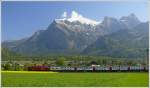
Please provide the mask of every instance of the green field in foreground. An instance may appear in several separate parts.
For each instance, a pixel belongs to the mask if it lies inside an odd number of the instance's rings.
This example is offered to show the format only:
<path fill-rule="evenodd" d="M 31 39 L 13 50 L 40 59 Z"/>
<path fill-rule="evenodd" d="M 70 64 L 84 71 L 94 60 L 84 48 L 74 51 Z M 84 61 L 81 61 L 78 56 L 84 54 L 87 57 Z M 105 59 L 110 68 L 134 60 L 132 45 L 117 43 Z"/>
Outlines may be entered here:
<path fill-rule="evenodd" d="M 140 86 L 144 87 L 148 86 L 148 73 L 144 72 L 138 73 L 139 72 L 132 73 L 134 72 L 128 73 L 118 72 L 108 73 L 110 72 L 102 73 L 52 73 L 54 72 L 46 73 L 48 72 L 44 73 L 38 72 L 37 73 L 33 72 L 28 72 L 30 73 L 24 72 L 2 72 L 2 86 L 5 87 L 16 87 L 20 86 L 24 87 L 28 87 L 30 86 L 35 87 L 39 86 L 48 87 L 52 86 L 55 87 L 61 86 L 62 87 L 83 87 L 91 87 L 98 86 L 96 87 L 108 86 L 106 87 L 113 86 L 125 87 L 132 86 L 130 87 L 136 86 Z"/>

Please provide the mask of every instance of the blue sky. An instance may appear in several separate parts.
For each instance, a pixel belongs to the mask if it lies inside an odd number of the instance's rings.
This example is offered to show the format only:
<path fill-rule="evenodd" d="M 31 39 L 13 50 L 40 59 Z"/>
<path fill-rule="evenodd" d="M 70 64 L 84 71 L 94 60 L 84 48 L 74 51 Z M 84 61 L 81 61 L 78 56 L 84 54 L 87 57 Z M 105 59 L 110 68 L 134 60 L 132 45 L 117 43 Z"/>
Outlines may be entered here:
<path fill-rule="evenodd" d="M 74 10 L 81 14 L 85 17 L 99 21 L 99 20 L 103 20 L 104 16 L 108 16 L 112 17 L 119 18 L 122 16 L 126 16 L 130 14 L 130 13 L 134 13 L 141 21 L 147 21 L 148 19 L 148 3 L 144 1 L 142 2 L 123 2 L 119 1 L 115 2 L 110 1 L 104 2 L 105 1 L 93 2 L 32 2 L 34 1 L 26 2 L 18 2 L 12 1 L 14 2 L 2 2 L 2 41 L 7 40 L 14 40 L 19 39 L 30 36 L 36 31 L 41 29 L 45 30 L 48 26 L 55 18 L 59 18 L 64 11 L 68 12 L 69 13 Z"/>

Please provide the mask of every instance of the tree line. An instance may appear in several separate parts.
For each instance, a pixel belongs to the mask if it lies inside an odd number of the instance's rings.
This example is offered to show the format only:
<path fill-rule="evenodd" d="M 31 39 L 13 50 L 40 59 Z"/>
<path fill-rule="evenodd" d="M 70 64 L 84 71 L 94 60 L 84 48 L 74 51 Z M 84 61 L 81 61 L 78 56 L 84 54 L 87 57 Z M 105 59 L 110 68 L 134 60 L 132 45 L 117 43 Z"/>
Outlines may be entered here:
<path fill-rule="evenodd" d="M 142 58 L 126 58 L 120 57 L 122 58 L 117 58 L 105 56 L 85 56 L 79 55 L 65 56 L 61 55 L 55 56 L 56 55 L 39 56 L 26 56 L 14 53 L 5 48 L 2 48 L 2 69 L 5 70 L 27 70 L 27 67 L 32 66 L 38 65 L 55 66 L 91 66 L 92 64 L 96 64 L 102 66 L 108 66 L 106 65 L 113 66 L 119 66 L 124 65 L 131 66 L 148 65 L 148 57 Z M 24 63 L 21 63 L 21 61 L 23 62 L 24 60 Z"/>

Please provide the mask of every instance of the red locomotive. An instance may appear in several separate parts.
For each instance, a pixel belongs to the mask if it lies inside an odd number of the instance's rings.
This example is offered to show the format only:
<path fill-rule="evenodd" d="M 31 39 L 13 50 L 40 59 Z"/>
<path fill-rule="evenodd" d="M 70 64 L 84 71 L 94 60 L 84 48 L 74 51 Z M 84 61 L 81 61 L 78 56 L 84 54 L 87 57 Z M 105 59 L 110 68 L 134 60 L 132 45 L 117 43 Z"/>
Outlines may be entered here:
<path fill-rule="evenodd" d="M 39 66 L 34 66 L 28 67 L 28 70 L 31 71 L 49 71 L 49 67 L 47 66 L 45 66 L 41 65 L 43 66 L 37 65 Z"/>

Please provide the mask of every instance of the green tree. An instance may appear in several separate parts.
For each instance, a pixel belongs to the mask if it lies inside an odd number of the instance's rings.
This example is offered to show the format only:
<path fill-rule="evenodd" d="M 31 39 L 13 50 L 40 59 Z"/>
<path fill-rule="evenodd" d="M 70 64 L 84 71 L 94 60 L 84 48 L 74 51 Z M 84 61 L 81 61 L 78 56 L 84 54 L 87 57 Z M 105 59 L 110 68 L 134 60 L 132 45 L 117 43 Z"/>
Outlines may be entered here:
<path fill-rule="evenodd" d="M 9 62 L 3 65 L 4 70 L 9 70 L 9 71 L 13 70 L 13 67 L 11 62 Z"/>
<path fill-rule="evenodd" d="M 55 63 L 57 66 L 64 66 L 65 64 L 65 59 L 66 58 L 62 57 L 58 59 L 57 59 Z"/>

